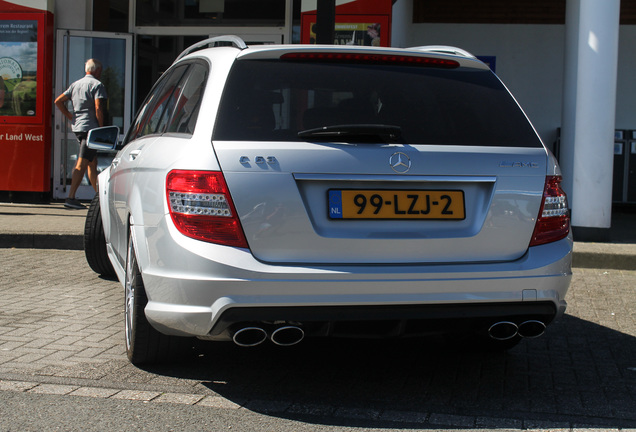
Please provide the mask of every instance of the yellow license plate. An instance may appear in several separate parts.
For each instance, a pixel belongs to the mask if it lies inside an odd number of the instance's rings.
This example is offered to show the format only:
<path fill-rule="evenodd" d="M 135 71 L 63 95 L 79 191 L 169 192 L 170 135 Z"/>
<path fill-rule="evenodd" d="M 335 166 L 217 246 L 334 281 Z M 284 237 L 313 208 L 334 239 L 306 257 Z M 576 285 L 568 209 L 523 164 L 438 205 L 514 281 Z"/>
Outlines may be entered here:
<path fill-rule="evenodd" d="M 459 190 L 328 190 L 329 215 L 330 219 L 412 219 L 461 220 L 465 219 L 464 191 Z"/>

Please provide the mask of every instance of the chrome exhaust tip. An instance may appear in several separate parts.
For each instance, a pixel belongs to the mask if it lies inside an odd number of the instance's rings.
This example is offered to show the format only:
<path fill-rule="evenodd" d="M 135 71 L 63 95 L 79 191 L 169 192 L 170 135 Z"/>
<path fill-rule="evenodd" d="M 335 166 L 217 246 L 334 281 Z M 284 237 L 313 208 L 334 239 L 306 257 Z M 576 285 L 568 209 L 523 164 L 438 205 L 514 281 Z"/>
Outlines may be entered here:
<path fill-rule="evenodd" d="M 242 328 L 235 332 L 232 338 L 235 344 L 242 347 L 253 347 L 259 345 L 264 342 L 267 338 L 267 333 L 263 328 L 257 327 L 246 327 Z"/>
<path fill-rule="evenodd" d="M 301 342 L 304 338 L 304 332 L 301 327 L 293 326 L 284 326 L 280 327 L 273 331 L 270 337 L 273 343 L 279 346 L 290 346 L 295 345 Z"/>
<path fill-rule="evenodd" d="M 488 330 L 489 336 L 493 339 L 502 341 L 511 339 L 518 334 L 518 327 L 515 323 L 507 321 L 503 321 L 493 324 Z"/>
<path fill-rule="evenodd" d="M 529 320 L 522 323 L 518 325 L 518 334 L 525 338 L 535 338 L 543 335 L 546 329 L 546 325 L 542 322 L 537 320 Z"/>

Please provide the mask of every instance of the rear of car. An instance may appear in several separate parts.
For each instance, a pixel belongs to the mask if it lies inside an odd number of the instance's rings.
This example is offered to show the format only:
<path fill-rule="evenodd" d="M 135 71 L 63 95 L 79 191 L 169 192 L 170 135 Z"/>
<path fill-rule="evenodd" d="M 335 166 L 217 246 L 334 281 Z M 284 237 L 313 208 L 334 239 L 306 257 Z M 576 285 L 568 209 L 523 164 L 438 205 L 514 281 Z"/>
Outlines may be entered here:
<path fill-rule="evenodd" d="M 255 345 L 269 338 L 279 345 L 291 345 L 306 336 L 416 336 L 434 333 L 476 332 L 510 347 L 522 337 L 535 337 L 566 308 L 565 296 L 571 277 L 571 239 L 567 204 L 556 159 L 545 148 L 524 113 L 499 79 L 474 57 L 424 49 L 403 50 L 339 47 L 273 46 L 247 49 L 213 48 L 190 55 L 210 63 L 210 73 L 194 133 L 187 152 L 180 151 L 164 171 L 163 215 L 136 217 L 131 232 L 148 299 L 144 312 L 150 324 L 162 334 L 234 341 L 241 345 Z M 219 62 L 214 53 L 234 51 L 232 62 Z M 148 199 L 159 200 L 155 190 L 151 197 L 140 198 L 140 211 Z"/>

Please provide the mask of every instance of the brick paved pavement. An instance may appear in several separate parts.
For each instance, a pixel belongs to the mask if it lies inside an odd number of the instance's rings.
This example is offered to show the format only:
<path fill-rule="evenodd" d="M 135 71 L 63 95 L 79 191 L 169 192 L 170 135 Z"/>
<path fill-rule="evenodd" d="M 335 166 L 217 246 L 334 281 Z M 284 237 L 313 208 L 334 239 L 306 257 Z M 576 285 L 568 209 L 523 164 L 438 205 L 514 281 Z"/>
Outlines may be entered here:
<path fill-rule="evenodd" d="M 244 350 L 227 344 L 202 345 L 177 364 L 138 370 L 126 360 L 123 344 L 123 294 L 118 282 L 100 279 L 87 268 L 82 251 L 0 249 L 0 390 L 166 403 L 191 404 L 234 410 L 246 409 L 281 417 L 348 425 L 372 421 L 415 427 L 546 429 L 589 427 L 605 429 L 636 428 L 636 271 L 576 269 L 568 296 L 569 308 L 565 317 L 550 327 L 545 337 L 525 341 L 507 354 L 484 353 L 467 350 L 455 350 L 434 340 L 422 342 L 371 342 L 311 341 L 285 350 L 271 345 Z"/>

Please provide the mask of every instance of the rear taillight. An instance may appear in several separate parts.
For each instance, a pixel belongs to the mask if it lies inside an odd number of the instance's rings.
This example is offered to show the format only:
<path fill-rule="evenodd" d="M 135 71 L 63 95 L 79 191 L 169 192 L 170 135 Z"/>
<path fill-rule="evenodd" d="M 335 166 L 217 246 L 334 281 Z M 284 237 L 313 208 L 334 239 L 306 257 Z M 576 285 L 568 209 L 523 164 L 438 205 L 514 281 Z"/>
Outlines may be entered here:
<path fill-rule="evenodd" d="M 244 235 L 225 180 L 221 172 L 175 170 L 168 174 L 166 182 L 166 190 L 169 209 L 171 217 L 176 227 L 182 234 L 198 240 L 230 246 L 248 248 L 247 243 Z"/>
<path fill-rule="evenodd" d="M 565 238 L 568 234 L 570 229 L 570 216 L 566 194 L 560 186 L 562 180 L 562 176 L 547 176 L 545 184 L 541 207 L 530 245 L 535 246 L 552 242 Z"/>

